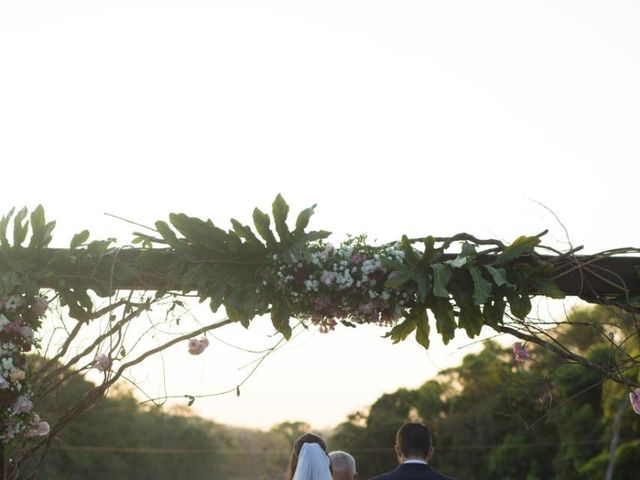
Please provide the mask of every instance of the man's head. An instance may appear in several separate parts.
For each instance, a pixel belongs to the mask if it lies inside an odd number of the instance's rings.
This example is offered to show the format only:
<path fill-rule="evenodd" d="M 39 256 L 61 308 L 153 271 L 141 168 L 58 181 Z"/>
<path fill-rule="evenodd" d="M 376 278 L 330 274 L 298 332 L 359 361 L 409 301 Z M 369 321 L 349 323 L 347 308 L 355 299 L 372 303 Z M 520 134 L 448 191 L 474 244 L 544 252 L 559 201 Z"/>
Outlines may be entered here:
<path fill-rule="evenodd" d="M 397 432 L 395 449 L 399 462 L 402 463 L 409 459 L 417 459 L 426 460 L 430 459 L 433 452 L 431 433 L 429 429 L 426 425 L 420 423 L 408 422 L 403 425 Z"/>
<path fill-rule="evenodd" d="M 343 451 L 335 451 L 328 454 L 331 460 L 333 476 L 333 480 L 356 480 L 358 476 L 356 469 L 355 459 L 348 453 Z"/>

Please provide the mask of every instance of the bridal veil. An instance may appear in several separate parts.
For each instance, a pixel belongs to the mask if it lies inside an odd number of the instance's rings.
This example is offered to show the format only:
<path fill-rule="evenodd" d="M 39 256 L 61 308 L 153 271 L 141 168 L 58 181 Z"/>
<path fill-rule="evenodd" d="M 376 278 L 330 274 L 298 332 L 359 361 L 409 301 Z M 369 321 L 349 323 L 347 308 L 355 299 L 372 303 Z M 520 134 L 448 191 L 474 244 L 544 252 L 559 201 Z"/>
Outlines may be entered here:
<path fill-rule="evenodd" d="M 330 469 L 330 460 L 326 453 L 318 443 L 304 443 L 299 456 L 293 480 L 332 480 Z"/>

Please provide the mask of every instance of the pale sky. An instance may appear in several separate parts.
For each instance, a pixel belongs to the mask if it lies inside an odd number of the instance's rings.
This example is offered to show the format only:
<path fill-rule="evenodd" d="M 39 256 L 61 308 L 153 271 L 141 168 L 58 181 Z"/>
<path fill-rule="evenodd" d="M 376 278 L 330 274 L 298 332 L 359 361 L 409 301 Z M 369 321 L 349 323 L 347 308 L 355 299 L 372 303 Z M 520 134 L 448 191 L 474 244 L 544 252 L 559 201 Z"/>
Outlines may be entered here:
<path fill-rule="evenodd" d="M 323 1 L 181 1 L 5 0 L 0 6 L 0 209 L 42 203 L 51 218 L 58 219 L 58 245 L 65 245 L 73 233 L 88 227 L 97 238 L 117 236 L 123 245 L 131 239 L 131 226 L 102 215 L 105 211 L 148 224 L 175 211 L 208 218 L 225 228 L 232 216 L 248 222 L 254 205 L 267 209 L 276 193 L 282 193 L 295 211 L 318 203 L 312 226 L 333 231 L 336 244 L 347 233 L 368 233 L 372 240 L 388 241 L 406 235 L 450 235 L 461 231 L 508 240 L 550 228 L 548 242 L 564 247 L 563 229 L 538 202 L 544 203 L 560 217 L 575 244 L 584 244 L 587 251 L 638 245 L 637 204 L 640 110 L 640 3 L 633 1 Z M 427 355 L 413 340 L 395 346 L 380 337 L 385 331 L 373 328 L 343 329 L 326 336 L 312 332 L 301 335 L 266 361 L 239 396 L 220 397 L 195 404 L 199 412 L 221 422 L 265 428 L 286 419 L 307 421 L 319 428 L 333 425 L 385 392 L 419 385 L 437 371 L 458 361 L 468 340 L 462 337 L 447 348 L 435 345 Z M 193 359 L 180 347 L 166 356 L 167 380 L 171 393 L 204 393 L 233 386 L 246 370 L 237 371 L 248 359 L 216 341 L 206 353 Z M 247 347 L 272 343 L 268 321 L 259 319 L 249 331 L 233 327 L 218 333 L 223 340 Z M 159 386 L 159 366 L 152 364 L 136 376 L 150 391 Z"/>

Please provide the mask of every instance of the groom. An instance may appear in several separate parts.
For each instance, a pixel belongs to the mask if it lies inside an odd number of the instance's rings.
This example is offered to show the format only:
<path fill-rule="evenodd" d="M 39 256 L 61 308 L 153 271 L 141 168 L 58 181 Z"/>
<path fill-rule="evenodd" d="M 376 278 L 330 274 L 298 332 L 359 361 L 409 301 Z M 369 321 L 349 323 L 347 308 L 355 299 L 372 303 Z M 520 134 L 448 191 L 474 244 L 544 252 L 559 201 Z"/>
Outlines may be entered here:
<path fill-rule="evenodd" d="M 400 465 L 394 470 L 378 476 L 371 480 L 453 480 L 435 471 L 428 464 L 428 460 L 432 457 L 433 451 L 431 437 L 431 433 L 428 427 L 420 423 L 406 423 L 397 431 L 395 450 Z"/>

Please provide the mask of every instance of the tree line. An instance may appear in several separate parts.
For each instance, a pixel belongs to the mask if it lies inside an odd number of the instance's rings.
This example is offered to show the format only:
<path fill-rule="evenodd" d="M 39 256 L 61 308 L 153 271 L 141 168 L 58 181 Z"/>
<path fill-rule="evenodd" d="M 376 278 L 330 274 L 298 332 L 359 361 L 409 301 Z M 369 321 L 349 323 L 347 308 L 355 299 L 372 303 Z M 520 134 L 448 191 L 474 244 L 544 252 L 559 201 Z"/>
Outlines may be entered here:
<path fill-rule="evenodd" d="M 434 467 L 458 479 L 532 480 L 543 479 L 604 479 L 613 466 L 613 479 L 635 479 L 640 468 L 640 417 L 629 408 L 628 391 L 596 371 L 567 361 L 540 348 L 529 348 L 530 360 L 517 362 L 510 347 L 489 339 L 479 352 L 466 355 L 460 365 L 445 370 L 416 389 L 403 388 L 381 396 L 365 411 L 355 412 L 329 434 L 329 448 L 347 450 L 355 456 L 361 477 L 365 479 L 397 465 L 393 449 L 395 431 L 404 420 L 422 420 L 433 428 L 436 451 L 433 460 Z M 39 479 L 173 479 L 177 478 L 235 480 L 243 479 L 268 480 L 282 478 L 293 439 L 310 426 L 301 422 L 284 422 L 267 432 L 231 428 L 191 415 L 187 407 L 165 410 L 155 407 L 141 407 L 129 389 L 121 389 L 75 420 L 53 440 L 41 464 Z M 580 352 L 585 358 L 605 368 L 620 361 L 619 357 L 639 355 L 637 341 L 622 351 L 612 351 L 610 337 L 621 328 L 630 332 L 637 327 L 633 315 L 601 307 L 571 311 L 566 324 L 546 333 L 559 345 Z M 89 381 L 73 375 L 55 395 L 37 408 L 52 420 L 93 386 Z M 638 378 L 637 368 L 624 373 Z M 397 368 L 417 368 L 412 364 Z"/>

